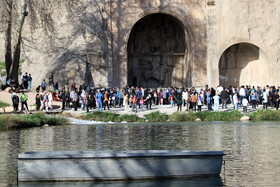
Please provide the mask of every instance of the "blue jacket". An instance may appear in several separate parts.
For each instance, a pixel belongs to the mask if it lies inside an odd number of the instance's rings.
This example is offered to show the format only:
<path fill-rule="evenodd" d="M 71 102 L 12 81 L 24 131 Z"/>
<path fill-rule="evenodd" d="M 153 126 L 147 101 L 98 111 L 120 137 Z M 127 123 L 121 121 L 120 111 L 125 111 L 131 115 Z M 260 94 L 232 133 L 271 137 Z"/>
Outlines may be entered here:
<path fill-rule="evenodd" d="M 119 99 L 120 98 L 123 98 L 123 96 L 121 92 L 122 91 L 118 91 L 117 95 Z"/>
<path fill-rule="evenodd" d="M 141 100 L 142 94 L 143 93 L 139 90 L 136 94 L 136 95 L 139 101 L 140 98 Z"/>
<path fill-rule="evenodd" d="M 98 93 L 96 97 L 97 97 L 98 103 L 102 103 L 102 101 L 104 97 L 102 93 Z"/>

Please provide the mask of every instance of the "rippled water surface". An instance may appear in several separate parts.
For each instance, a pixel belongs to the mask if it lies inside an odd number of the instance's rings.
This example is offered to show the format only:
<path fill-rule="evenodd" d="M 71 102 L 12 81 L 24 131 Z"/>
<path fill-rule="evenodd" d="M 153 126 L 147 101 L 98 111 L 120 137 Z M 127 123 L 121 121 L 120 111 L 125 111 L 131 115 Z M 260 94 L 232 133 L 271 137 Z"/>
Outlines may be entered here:
<path fill-rule="evenodd" d="M 36 128 L 24 130 L 0 132 L 0 186 L 17 186 L 17 155 L 22 152 L 31 151 L 47 151 L 100 150 L 218 150 L 222 150 L 227 154 L 224 158 L 225 162 L 220 177 L 196 179 L 173 180 L 163 181 L 124 182 L 106 183 L 59 183 L 59 186 L 164 186 L 217 186 L 221 185 L 232 186 L 257 186 L 261 185 L 270 186 L 280 186 L 280 126 L 278 122 L 260 122 L 256 123 L 252 122 L 203 122 L 199 123 L 178 123 L 156 124 L 114 124 L 106 125 L 102 124 L 92 125 L 74 125 L 58 127 Z M 19 184 L 19 186 L 39 186 L 34 183 L 32 184 Z M 53 186 L 53 183 L 41 183 L 40 186 Z"/>

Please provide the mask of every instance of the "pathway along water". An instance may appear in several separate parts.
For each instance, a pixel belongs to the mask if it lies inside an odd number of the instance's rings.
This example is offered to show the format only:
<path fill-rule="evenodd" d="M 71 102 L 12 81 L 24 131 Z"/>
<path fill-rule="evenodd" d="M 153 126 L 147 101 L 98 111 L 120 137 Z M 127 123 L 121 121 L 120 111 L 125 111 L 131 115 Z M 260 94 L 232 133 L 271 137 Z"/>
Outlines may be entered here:
<path fill-rule="evenodd" d="M 197 179 L 175 180 L 169 180 L 164 183 L 170 186 L 182 186 L 186 185 L 203 186 L 217 186 L 221 185 L 236 186 L 256 186 L 260 185 L 273 186 L 280 186 L 280 178 L 278 175 L 280 172 L 280 143 L 279 139 L 280 129 L 279 122 L 202 122 L 200 123 L 176 123 L 154 124 L 114 124 L 78 125 L 62 126 L 43 128 L 36 128 L 13 131 L 0 132 L 0 184 L 5 186 L 9 185 L 13 186 L 17 186 L 17 155 L 22 152 L 29 151 L 45 151 L 62 150 L 66 151 L 75 150 L 175 150 L 223 150 L 227 154 L 224 158 L 226 162 L 220 177 Z M 139 186 L 161 185 L 162 181 L 145 181 L 137 184 Z M 118 186 L 134 185 L 130 182 L 117 182 Z M 76 186 L 88 186 L 92 183 L 71 183 Z M 116 185 L 116 183 L 101 183 L 100 186 L 107 186 Z M 40 183 L 40 186 L 52 186 L 54 183 L 44 184 Z M 28 186 L 31 184 L 19 184 L 19 186 Z"/>

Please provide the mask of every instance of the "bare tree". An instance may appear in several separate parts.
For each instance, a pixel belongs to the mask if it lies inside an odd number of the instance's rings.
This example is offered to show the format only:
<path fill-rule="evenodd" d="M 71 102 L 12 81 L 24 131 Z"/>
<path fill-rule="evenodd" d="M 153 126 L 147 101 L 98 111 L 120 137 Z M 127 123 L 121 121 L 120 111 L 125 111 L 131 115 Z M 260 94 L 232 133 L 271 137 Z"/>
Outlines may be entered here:
<path fill-rule="evenodd" d="M 5 32 L 5 61 L 7 76 L 6 80 L 13 79 L 18 83 L 18 72 L 21 55 L 23 29 L 27 16 L 29 16 L 28 22 L 29 20 L 30 31 L 33 31 L 37 28 L 42 27 L 46 32 L 51 30 L 53 32 L 51 13 L 48 9 L 52 8 L 52 0 L 39 0 L 41 1 L 33 0 L 0 0 L 0 26 L 4 29 L 0 31 Z M 62 1 L 58 0 L 54 1 L 58 5 Z M 41 22 L 41 26 L 39 25 Z"/>
<path fill-rule="evenodd" d="M 20 2 L 12 0 L 4 0 L 3 2 L 2 0 L 0 5 L 2 8 L 2 14 L 0 18 L 2 25 L 4 22 L 5 36 L 5 50 L 6 48 L 5 55 L 5 61 L 7 76 L 7 80 L 10 79 L 15 79 L 16 82 L 18 82 L 18 71 L 20 58 L 22 29 L 25 21 L 25 17 L 27 16 L 27 5 L 26 0 L 21 0 Z M 12 50 L 12 45 L 14 42 L 14 50 Z"/>

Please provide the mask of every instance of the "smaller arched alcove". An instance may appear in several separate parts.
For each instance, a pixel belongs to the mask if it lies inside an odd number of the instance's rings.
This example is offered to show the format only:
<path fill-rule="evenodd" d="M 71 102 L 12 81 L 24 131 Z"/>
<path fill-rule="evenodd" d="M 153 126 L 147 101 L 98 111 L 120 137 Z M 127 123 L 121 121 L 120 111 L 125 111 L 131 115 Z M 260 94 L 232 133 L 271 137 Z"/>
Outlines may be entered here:
<path fill-rule="evenodd" d="M 235 86 L 248 85 L 257 86 L 266 85 L 265 81 L 267 80 L 267 76 L 269 76 L 267 73 L 267 61 L 263 52 L 260 48 L 252 44 L 246 43 L 239 43 L 234 45 L 233 45 L 226 49 L 223 53 L 220 59 L 219 64 L 219 79 L 220 85 L 224 86 L 228 86 L 230 85 Z"/>

